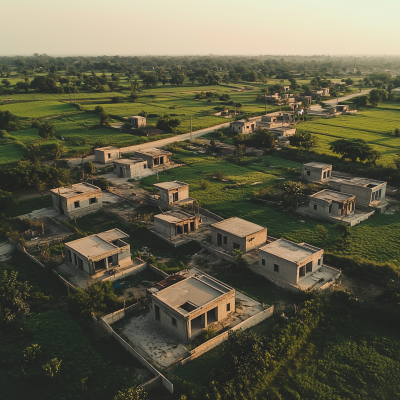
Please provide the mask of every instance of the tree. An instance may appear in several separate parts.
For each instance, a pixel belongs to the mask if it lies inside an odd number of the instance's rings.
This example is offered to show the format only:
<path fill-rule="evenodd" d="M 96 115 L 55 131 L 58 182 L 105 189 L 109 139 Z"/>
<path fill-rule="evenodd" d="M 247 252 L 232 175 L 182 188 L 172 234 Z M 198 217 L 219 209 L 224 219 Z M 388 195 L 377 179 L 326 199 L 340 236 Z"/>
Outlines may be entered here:
<path fill-rule="evenodd" d="M 222 82 L 226 84 L 228 86 L 231 80 L 230 76 L 227 74 L 225 74 L 222 79 Z"/>
<path fill-rule="evenodd" d="M 248 141 L 250 145 L 259 148 L 271 149 L 275 147 L 275 143 L 276 139 L 274 135 L 269 131 L 264 129 L 257 129 L 253 134 L 249 136 Z"/>
<path fill-rule="evenodd" d="M 30 308 L 27 302 L 30 295 L 30 287 L 27 282 L 21 282 L 17 280 L 18 274 L 16 271 L 11 271 L 3 270 L 0 274 L 0 317 L 3 322 L 9 323 L 17 319 L 23 319 L 28 316 L 30 312 Z"/>
<path fill-rule="evenodd" d="M 113 289 L 112 283 L 103 281 L 99 283 L 92 285 L 86 290 L 77 290 L 72 294 L 68 298 L 71 311 L 78 316 L 84 318 L 88 317 L 92 313 L 106 310 L 108 308 L 115 308 L 121 305 L 121 301 L 116 296 Z"/>
<path fill-rule="evenodd" d="M 3 79 L 2 81 L 2 85 L 3 83 L 8 89 L 10 85 L 11 87 L 11 82 L 7 79 Z"/>
<path fill-rule="evenodd" d="M 110 126 L 109 121 L 109 115 L 105 111 L 101 111 L 103 112 L 100 112 L 100 121 L 99 125 L 107 127 Z"/>
<path fill-rule="evenodd" d="M 376 106 L 383 101 L 386 101 L 388 98 L 388 93 L 386 90 L 382 89 L 375 89 L 370 91 L 369 97 L 370 103 Z"/>
<path fill-rule="evenodd" d="M 369 98 L 369 96 L 367 95 L 362 95 L 364 96 L 360 96 L 353 99 L 354 102 L 358 108 L 367 106 Z"/>
<path fill-rule="evenodd" d="M 285 202 L 292 207 L 296 207 L 297 209 L 297 203 L 298 199 L 303 193 L 302 194 L 301 182 L 296 182 L 288 181 L 283 184 L 283 185 L 285 192 Z"/>
<path fill-rule="evenodd" d="M 41 122 L 35 121 L 35 127 L 39 130 L 38 134 L 41 139 L 42 143 L 48 140 L 54 136 L 55 134 L 55 125 L 52 123 L 47 121 L 43 122 Z"/>
<path fill-rule="evenodd" d="M 5 191 L 0 189 L 0 209 L 4 210 L 10 206 L 16 204 L 16 200 L 12 192 Z"/>
<path fill-rule="evenodd" d="M 317 137 L 309 132 L 305 131 L 300 131 L 298 130 L 295 134 L 295 135 L 289 137 L 290 145 L 299 148 L 299 149 L 308 151 L 312 148 L 310 147 L 315 147 L 317 143 Z"/>
<path fill-rule="evenodd" d="M 0 130 L 11 131 L 15 131 L 19 129 L 20 127 L 19 120 L 17 116 L 6 110 L 7 111 L 1 111 L 0 109 Z"/>
<path fill-rule="evenodd" d="M 328 230 L 322 225 L 317 225 L 316 227 L 316 231 L 318 234 L 323 240 L 327 239 L 328 235 Z"/>
<path fill-rule="evenodd" d="M 35 142 L 28 145 L 27 149 L 24 154 L 23 160 L 29 161 L 33 164 L 39 164 L 42 160 L 42 154 L 40 142 Z"/>
<path fill-rule="evenodd" d="M 342 156 L 342 160 L 350 159 L 354 164 L 359 158 L 360 162 L 368 161 L 374 164 L 382 156 L 379 152 L 375 150 L 365 141 L 361 139 L 338 139 L 338 140 L 331 142 L 330 149 L 333 152 Z"/>
<path fill-rule="evenodd" d="M 171 118 L 168 114 L 166 114 L 158 119 L 156 126 L 159 129 L 161 129 L 167 133 L 170 133 L 174 132 L 175 128 L 181 125 L 181 121 L 177 118 Z"/>
<path fill-rule="evenodd" d="M 240 111 L 242 109 L 243 105 L 242 103 L 236 103 L 235 106 L 235 108 L 239 110 Z"/>
<path fill-rule="evenodd" d="M 247 262 L 243 255 L 243 252 L 239 249 L 235 249 L 235 262 L 238 268 L 242 269 L 246 267 L 247 266 Z"/>
<path fill-rule="evenodd" d="M 114 396 L 113 400 L 143 400 L 147 399 L 147 393 L 143 390 L 145 389 L 141 388 L 131 387 L 131 388 L 118 391 L 118 393 Z"/>
<path fill-rule="evenodd" d="M 354 82 L 351 78 L 347 78 L 345 82 L 346 84 L 350 86 L 351 84 L 352 86 Z"/>
<path fill-rule="evenodd" d="M 54 378 L 60 373 L 60 369 L 62 361 L 63 360 L 57 360 L 59 359 L 55 358 L 46 364 L 42 366 L 42 372 L 45 377 L 49 379 L 53 379 Z"/>
<path fill-rule="evenodd" d="M 229 102 L 230 98 L 230 95 L 228 94 L 224 94 L 220 96 L 219 99 L 221 101 L 225 103 Z"/>
<path fill-rule="evenodd" d="M 57 161 L 63 156 L 67 153 L 67 148 L 64 146 L 57 143 L 51 145 L 46 147 L 46 158 L 55 162 L 55 168 L 57 168 Z"/>

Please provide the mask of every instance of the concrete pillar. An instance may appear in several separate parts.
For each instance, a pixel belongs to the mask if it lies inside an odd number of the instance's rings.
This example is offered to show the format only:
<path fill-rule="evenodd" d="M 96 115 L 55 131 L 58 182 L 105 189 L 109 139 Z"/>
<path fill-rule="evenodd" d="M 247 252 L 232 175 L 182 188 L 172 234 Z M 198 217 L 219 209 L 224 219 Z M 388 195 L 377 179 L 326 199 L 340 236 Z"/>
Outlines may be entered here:
<path fill-rule="evenodd" d="M 105 257 L 104 261 L 105 263 L 105 267 L 107 271 L 108 268 L 108 257 Z"/>
<path fill-rule="evenodd" d="M 187 323 L 187 328 L 186 326 L 187 332 L 187 341 L 189 341 L 191 337 L 191 320 L 188 320 Z"/>
<path fill-rule="evenodd" d="M 205 312 L 202 316 L 202 324 L 205 329 L 207 326 L 207 313 Z"/>

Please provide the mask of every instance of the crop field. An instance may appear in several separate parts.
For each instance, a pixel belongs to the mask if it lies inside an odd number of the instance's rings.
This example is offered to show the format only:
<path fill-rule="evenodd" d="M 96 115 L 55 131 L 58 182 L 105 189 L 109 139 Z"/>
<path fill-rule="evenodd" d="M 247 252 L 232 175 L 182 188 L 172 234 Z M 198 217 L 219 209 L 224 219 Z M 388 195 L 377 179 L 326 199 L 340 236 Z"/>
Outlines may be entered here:
<path fill-rule="evenodd" d="M 0 107 L 0 111 L 7 110 L 16 115 L 23 118 L 27 118 L 44 117 L 60 115 L 64 113 L 73 112 L 77 111 L 75 107 L 69 103 L 62 102 L 56 101 L 28 101 L 30 102 L 13 103 L 1 106 Z"/>
<path fill-rule="evenodd" d="M 297 167 L 299 172 L 300 164 L 275 157 L 267 156 L 256 158 L 248 166 L 241 166 L 227 162 L 220 158 L 196 154 L 186 151 L 179 151 L 178 161 L 187 166 L 167 171 L 159 175 L 160 182 L 178 179 L 190 184 L 190 196 L 194 197 L 201 206 L 208 209 L 225 218 L 235 216 L 243 218 L 266 227 L 270 236 L 278 237 L 284 237 L 297 242 L 307 242 L 339 255 L 351 255 L 378 262 L 392 262 L 398 265 L 400 257 L 400 238 L 398 234 L 400 227 L 400 208 L 397 202 L 385 212 L 376 215 L 356 226 L 351 228 L 351 245 L 346 248 L 340 245 L 341 234 L 335 225 L 303 217 L 278 207 L 259 205 L 249 201 L 251 195 L 256 188 L 271 186 L 291 177 L 283 168 L 290 167 Z M 143 188 L 151 189 L 156 180 L 156 176 L 149 176 L 141 180 Z M 328 238 L 322 239 L 316 231 L 316 225 L 324 225 L 328 231 Z M 212 178 L 217 170 L 223 171 L 229 181 L 222 182 Z M 206 190 L 200 187 L 200 180 L 205 180 L 209 182 Z M 245 184 L 234 186 L 239 183 Z"/>
<path fill-rule="evenodd" d="M 400 109 L 389 110 L 381 108 L 363 110 L 354 116 L 341 116 L 329 119 L 323 119 L 319 118 L 313 121 L 302 123 L 299 128 L 306 130 L 318 136 L 317 152 L 333 155 L 329 148 L 331 142 L 340 138 L 349 139 L 363 139 L 372 145 L 374 149 L 382 153 L 382 157 L 381 162 L 386 165 L 392 164 L 394 159 L 399 152 L 400 144 L 400 138 L 395 137 L 392 132 L 397 128 L 400 128 Z"/>

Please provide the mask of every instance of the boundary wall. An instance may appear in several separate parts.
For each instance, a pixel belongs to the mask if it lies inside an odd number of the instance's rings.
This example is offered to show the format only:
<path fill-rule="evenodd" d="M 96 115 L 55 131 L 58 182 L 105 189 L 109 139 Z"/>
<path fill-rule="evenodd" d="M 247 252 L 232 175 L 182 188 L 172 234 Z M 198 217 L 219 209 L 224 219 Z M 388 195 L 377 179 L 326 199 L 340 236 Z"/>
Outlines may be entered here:
<path fill-rule="evenodd" d="M 34 262 L 38 265 L 44 268 L 44 265 L 38 260 L 35 257 L 28 253 L 24 247 L 18 244 L 15 245 L 15 246 L 19 251 L 23 253 Z"/>
<path fill-rule="evenodd" d="M 123 339 L 117 334 L 105 320 L 103 316 L 100 320 L 100 324 L 107 333 L 112 336 L 121 344 L 123 348 L 142 364 L 145 368 L 149 370 L 155 377 L 139 386 L 142 387 L 149 388 L 161 385 L 165 387 L 168 392 L 172 394 L 174 390 L 172 383 L 146 360 L 135 350 Z M 134 305 L 135 307 L 138 303 Z M 140 309 L 140 303 L 139 306 Z"/>
<path fill-rule="evenodd" d="M 273 315 L 274 311 L 274 306 L 273 306 L 260 312 L 256 314 L 244 321 L 233 327 L 229 330 L 209 340 L 191 351 L 191 355 L 180 362 L 181 366 L 192 360 L 200 356 L 221 344 L 224 341 L 228 338 L 229 332 L 234 331 L 241 329 L 245 330 L 259 323 Z"/>

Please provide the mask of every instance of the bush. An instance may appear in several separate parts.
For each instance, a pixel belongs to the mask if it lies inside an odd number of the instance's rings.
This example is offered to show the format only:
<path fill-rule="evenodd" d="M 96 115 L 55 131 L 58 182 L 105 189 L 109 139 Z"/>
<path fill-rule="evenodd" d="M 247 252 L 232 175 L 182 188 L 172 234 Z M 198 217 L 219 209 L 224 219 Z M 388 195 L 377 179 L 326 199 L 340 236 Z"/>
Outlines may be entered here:
<path fill-rule="evenodd" d="M 200 187 L 204 190 L 207 189 L 208 185 L 209 187 L 209 181 L 203 179 L 198 183 L 200 183 Z"/>

